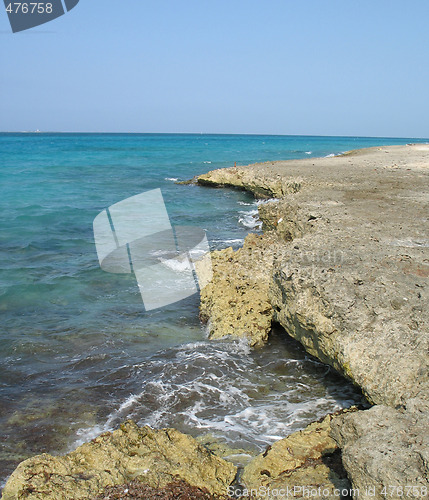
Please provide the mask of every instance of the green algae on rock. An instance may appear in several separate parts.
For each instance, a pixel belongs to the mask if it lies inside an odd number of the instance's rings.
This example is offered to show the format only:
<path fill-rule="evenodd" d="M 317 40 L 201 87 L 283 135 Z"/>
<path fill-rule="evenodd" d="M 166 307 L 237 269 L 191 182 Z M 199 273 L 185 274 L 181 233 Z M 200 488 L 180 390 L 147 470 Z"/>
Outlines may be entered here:
<path fill-rule="evenodd" d="M 92 498 L 101 493 L 106 487 L 118 485 L 137 480 L 154 487 L 161 487 L 177 479 L 182 479 L 192 486 L 206 489 L 212 494 L 224 495 L 236 476 L 236 469 L 233 464 L 225 461 L 210 452 L 190 436 L 181 433 L 174 429 L 155 430 L 148 427 L 139 427 L 129 420 L 116 431 L 105 433 L 78 448 L 67 455 L 56 457 L 46 454 L 35 456 L 21 463 L 10 477 L 3 491 L 3 500 L 29 499 L 75 500 Z"/>

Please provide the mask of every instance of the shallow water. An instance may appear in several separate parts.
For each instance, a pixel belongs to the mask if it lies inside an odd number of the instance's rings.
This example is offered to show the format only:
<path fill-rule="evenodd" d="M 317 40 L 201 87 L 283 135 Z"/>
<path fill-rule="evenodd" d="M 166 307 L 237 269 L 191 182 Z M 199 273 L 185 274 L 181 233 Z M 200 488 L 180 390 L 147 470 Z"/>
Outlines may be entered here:
<path fill-rule="evenodd" d="M 161 188 L 172 223 L 206 228 L 211 248 L 238 247 L 249 230 L 258 230 L 255 201 L 245 192 L 174 184 L 175 179 L 184 180 L 214 168 L 260 161 L 332 155 L 353 148 L 385 144 L 404 144 L 415 139 L 385 139 L 258 136 L 51 134 L 0 134 L 1 169 L 0 174 L 0 397 L 0 434 L 3 446 L 0 456 L 0 479 L 4 479 L 21 459 L 42 452 L 61 453 L 128 417 L 155 426 L 172 426 L 195 435 L 211 432 L 222 436 L 235 446 L 259 449 L 327 412 L 360 401 L 360 394 L 279 332 L 264 349 L 251 351 L 241 341 L 207 342 L 204 328 L 198 321 L 198 299 L 196 295 L 161 309 L 145 312 L 134 276 L 105 273 L 99 268 L 92 231 L 92 221 L 101 210 L 121 200 L 150 189 Z"/>

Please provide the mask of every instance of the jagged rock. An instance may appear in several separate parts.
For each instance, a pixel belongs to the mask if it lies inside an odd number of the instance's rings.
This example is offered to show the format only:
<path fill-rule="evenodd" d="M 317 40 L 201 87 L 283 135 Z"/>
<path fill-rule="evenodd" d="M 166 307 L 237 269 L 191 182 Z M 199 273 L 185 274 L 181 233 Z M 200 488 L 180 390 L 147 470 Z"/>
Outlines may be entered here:
<path fill-rule="evenodd" d="M 422 498 L 428 495 L 422 492 L 429 492 L 429 406 L 427 401 L 409 400 L 406 409 L 397 410 L 383 405 L 379 405 L 367 410 L 341 416 L 332 423 L 331 434 L 342 448 L 344 466 L 352 483 L 353 488 L 359 490 L 359 498 L 366 499 L 404 498 L 402 497 Z"/>
<path fill-rule="evenodd" d="M 209 334 L 210 338 L 221 338 L 229 335 L 248 338 L 250 346 L 261 345 L 268 339 L 268 334 L 271 329 L 272 309 L 268 299 L 268 290 L 270 278 L 269 270 L 272 269 L 276 240 L 250 233 L 246 238 L 242 248 L 234 252 L 231 247 L 224 250 L 212 252 L 211 256 L 212 260 L 213 277 L 210 283 L 201 291 L 200 314 L 201 321 L 208 322 Z"/>
<path fill-rule="evenodd" d="M 266 171 L 258 175 L 259 167 L 266 164 L 256 164 L 253 169 L 252 166 L 244 167 L 235 167 L 213 170 L 196 178 L 198 184 L 207 186 L 218 187 L 232 187 L 248 191 L 258 198 L 280 198 L 288 194 L 300 191 L 302 181 L 299 177 L 295 179 L 286 179 L 278 174 L 268 175 Z"/>
<path fill-rule="evenodd" d="M 308 222 L 308 218 L 305 213 L 300 212 L 297 206 L 285 199 L 274 202 L 259 204 L 258 209 L 259 217 L 262 222 L 262 228 L 264 232 L 271 231 L 275 231 L 280 240 L 290 241 L 300 237 L 306 232 L 310 230 Z"/>
<path fill-rule="evenodd" d="M 263 453 L 259 455 L 244 468 L 242 480 L 247 489 L 261 491 L 287 489 L 294 492 L 293 496 L 298 498 L 305 495 L 304 487 L 307 491 L 312 491 L 311 498 L 326 499 L 334 498 L 334 490 L 342 491 L 350 486 L 342 466 L 337 443 L 330 436 L 330 427 L 332 420 L 336 418 L 336 414 L 326 416 L 321 422 L 312 423 L 303 430 L 292 434 L 286 438 L 276 442 Z"/>
<path fill-rule="evenodd" d="M 236 474 L 236 468 L 230 463 L 219 458 L 197 443 L 195 439 L 174 429 L 155 430 L 148 427 L 139 427 L 129 420 L 113 433 L 105 433 L 65 456 L 56 457 L 46 454 L 33 457 L 21 463 L 10 477 L 3 491 L 3 500 L 29 499 L 76 500 L 90 499 L 101 493 L 106 487 L 123 484 L 137 479 L 152 487 L 161 487 L 178 479 L 182 479 L 192 486 L 206 488 L 212 494 L 224 495 Z"/>
<path fill-rule="evenodd" d="M 201 291 L 200 312 L 200 318 L 208 324 L 210 338 L 221 338 L 229 335 L 248 338 L 250 346 L 261 345 L 267 340 L 271 325 L 273 312 L 268 299 L 268 292 L 270 277 L 270 270 L 273 264 L 273 256 L 277 242 L 276 238 L 264 237 L 253 234 L 246 237 L 243 247 L 235 252 L 231 247 L 224 250 L 212 252 L 211 256 L 213 272 L 213 277 L 210 283 Z"/>

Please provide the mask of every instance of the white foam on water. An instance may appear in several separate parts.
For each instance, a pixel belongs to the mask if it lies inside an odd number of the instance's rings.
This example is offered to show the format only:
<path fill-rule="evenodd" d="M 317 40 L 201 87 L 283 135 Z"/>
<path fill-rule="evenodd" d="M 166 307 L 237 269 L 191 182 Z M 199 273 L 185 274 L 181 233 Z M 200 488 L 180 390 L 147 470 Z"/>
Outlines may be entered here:
<path fill-rule="evenodd" d="M 249 229 L 260 229 L 262 226 L 262 220 L 261 222 L 258 216 L 258 212 L 257 208 L 252 210 L 248 211 L 240 211 L 239 214 L 238 222 L 243 226 Z"/>
<path fill-rule="evenodd" d="M 102 425 L 96 425 L 92 427 L 88 428 L 83 428 L 79 429 L 76 433 L 76 438 L 72 445 L 70 446 L 68 451 L 72 451 L 83 444 L 88 442 L 105 432 L 114 430 L 113 428 L 109 428 L 106 421 L 106 424 Z"/>
<path fill-rule="evenodd" d="M 149 254 L 150 255 L 154 257 L 162 257 L 171 255 L 171 251 L 169 250 L 164 250 L 160 249 L 158 250 L 152 250 L 148 252 Z"/>
<path fill-rule="evenodd" d="M 228 239 L 218 240 L 224 243 L 233 244 L 239 244 L 244 242 L 244 238 L 226 238 Z"/>
<path fill-rule="evenodd" d="M 342 152 L 334 154 L 334 153 L 326 155 L 324 158 L 328 158 L 340 156 L 343 154 L 344 154 L 348 151 L 342 151 Z"/>
<path fill-rule="evenodd" d="M 211 239 L 210 242 L 214 247 L 215 249 L 224 248 L 231 246 L 236 247 L 242 246 L 244 242 L 244 238 L 225 238 L 223 239 Z"/>
<path fill-rule="evenodd" d="M 159 258 L 160 261 L 163 265 L 172 270 L 181 273 L 188 272 L 192 269 L 191 268 L 190 264 L 187 258 L 183 259 L 178 258 L 174 259 L 167 259 Z"/>
<path fill-rule="evenodd" d="M 214 433 L 224 437 L 231 443 L 263 449 L 266 445 L 304 427 L 325 414 L 357 402 L 342 380 L 333 388 L 329 384 L 325 387 L 320 380 L 329 379 L 330 370 L 305 354 L 296 359 L 286 352 L 277 351 L 272 354 L 257 355 L 257 351 L 250 348 L 247 339 L 238 340 L 213 342 L 209 341 L 194 342 L 157 353 L 151 358 L 131 367 L 137 389 L 118 403 L 117 408 L 109 414 L 104 423 L 85 429 L 80 429 L 76 436 L 75 446 L 89 440 L 103 432 L 110 431 L 118 427 L 121 422 L 131 419 L 142 425 L 148 425 L 155 428 L 174 427 L 181 431 L 195 434 Z M 308 375 L 308 370 L 315 370 L 315 375 Z"/>
<path fill-rule="evenodd" d="M 171 177 L 167 177 L 163 179 L 167 181 L 177 182 L 180 179 L 172 177 Z"/>
<path fill-rule="evenodd" d="M 10 476 L 9 476 L 2 481 L 0 481 L 0 494 L 1 492 L 5 486 Z"/>
<path fill-rule="evenodd" d="M 312 154 L 312 151 L 307 151 L 304 153 L 308 155 Z"/>
<path fill-rule="evenodd" d="M 279 202 L 281 200 L 277 198 L 271 198 L 269 199 L 264 199 L 258 200 L 255 202 L 257 206 L 265 204 L 274 203 Z"/>

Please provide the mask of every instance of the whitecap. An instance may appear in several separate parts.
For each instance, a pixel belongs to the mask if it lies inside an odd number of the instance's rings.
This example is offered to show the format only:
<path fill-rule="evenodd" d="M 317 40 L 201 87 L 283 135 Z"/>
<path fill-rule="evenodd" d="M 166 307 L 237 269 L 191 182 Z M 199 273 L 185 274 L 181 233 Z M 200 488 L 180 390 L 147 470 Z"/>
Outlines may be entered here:
<path fill-rule="evenodd" d="M 261 229 L 262 225 L 262 221 L 258 218 L 258 214 L 257 210 L 253 210 L 255 211 L 246 212 L 242 212 L 240 216 L 239 217 L 238 221 L 240 224 L 248 229 Z"/>

